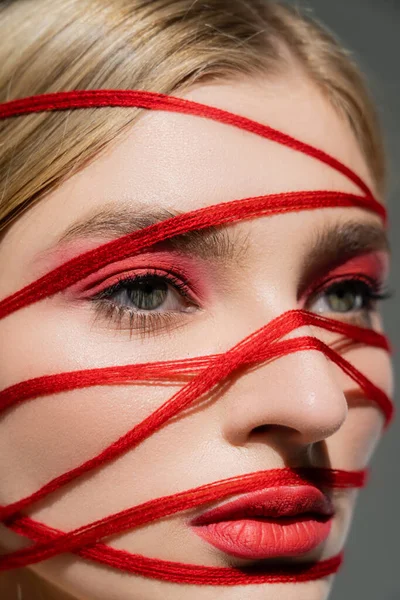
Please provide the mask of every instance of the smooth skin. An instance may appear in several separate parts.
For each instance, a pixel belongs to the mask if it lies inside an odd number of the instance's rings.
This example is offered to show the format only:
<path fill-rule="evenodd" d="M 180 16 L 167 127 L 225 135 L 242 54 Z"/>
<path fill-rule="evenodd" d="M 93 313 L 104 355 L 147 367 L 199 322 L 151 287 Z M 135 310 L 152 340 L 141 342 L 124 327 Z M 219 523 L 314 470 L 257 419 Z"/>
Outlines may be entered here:
<path fill-rule="evenodd" d="M 324 466 L 351 471 L 365 468 L 382 433 L 383 417 L 379 410 L 354 392 L 356 385 L 318 351 L 307 351 L 286 356 L 236 377 L 222 395 L 168 424 L 127 454 L 37 504 L 28 512 L 32 518 L 66 531 L 145 501 L 236 475 L 287 466 Z M 129 363 L 185 358 L 223 352 L 283 312 L 303 306 L 297 294 L 304 274 L 304 261 L 312 245 L 326 228 L 349 222 L 380 224 L 378 216 L 357 208 L 336 208 L 286 214 L 244 221 L 227 228 L 233 241 L 230 259 L 195 257 L 193 264 L 202 291 L 201 306 L 187 311 L 176 291 L 170 298 L 175 320 L 152 333 L 129 332 L 129 318 L 119 325 L 96 313 L 93 303 L 71 290 L 25 308 L 0 321 L 1 357 L 0 388 L 43 374 Z M 150 111 L 102 155 L 19 218 L 6 233 L 0 245 L 0 298 L 7 296 L 68 259 L 109 239 L 106 234 L 66 241 L 55 249 L 58 238 L 74 223 L 102 208 L 122 209 L 132 215 L 148 207 L 184 211 L 235 199 L 283 191 L 321 189 L 360 192 L 347 178 L 315 160 L 287 148 L 235 128 L 194 116 Z M 165 402 L 179 388 L 175 385 L 97 387 L 36 399 L 10 411 L 1 419 L 0 454 L 0 503 L 5 505 L 29 494 L 54 477 L 92 457 Z M 310 583 L 229 587 L 185 586 L 137 577 L 64 555 L 20 571 L 1 575 L 0 582 L 11 600 L 63 599 L 112 600 L 321 600 L 327 598 L 334 577 Z M 357 172 L 374 189 L 374 184 L 356 140 L 347 124 L 303 73 L 294 70 L 276 79 L 258 78 L 201 84 L 183 96 L 240 114 L 272 126 L 328 152 Z M 204 507 L 105 540 L 112 546 L 148 556 L 201 565 L 226 566 L 246 563 L 214 549 L 191 532 L 186 523 Z M 293 560 L 326 559 L 342 550 L 354 510 L 355 491 L 333 493 L 336 514 L 329 538 L 316 552 Z M 390 360 L 384 351 L 366 346 L 349 349 L 344 355 L 388 394 L 393 393 Z M 307 307 L 332 318 L 367 321 L 364 325 L 381 330 L 380 314 L 374 310 L 366 316 L 356 311 L 334 313 L 326 303 L 310 298 Z M 26 546 L 27 540 L 1 527 L 0 540 L 4 550 Z M 304 326 L 290 336 L 313 335 L 330 342 L 327 332 Z"/>

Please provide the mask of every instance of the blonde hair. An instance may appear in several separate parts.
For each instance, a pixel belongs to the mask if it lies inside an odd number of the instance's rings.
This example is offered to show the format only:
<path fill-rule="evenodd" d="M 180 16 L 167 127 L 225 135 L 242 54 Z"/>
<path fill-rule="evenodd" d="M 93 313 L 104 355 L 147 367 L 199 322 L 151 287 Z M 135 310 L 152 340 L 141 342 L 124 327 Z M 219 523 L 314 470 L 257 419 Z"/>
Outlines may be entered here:
<path fill-rule="evenodd" d="M 345 49 L 318 23 L 294 9 L 276 2 L 265 0 L 121 0 L 15 0 L 2 3 L 0 9 L 0 80 L 0 102 L 31 95 L 64 90 L 102 88 L 143 89 L 171 94 L 203 81 L 257 75 L 271 76 L 284 72 L 290 55 L 349 123 L 356 136 L 379 192 L 383 192 L 385 177 L 385 160 L 381 133 L 373 104 L 366 89 L 362 76 Z M 0 122 L 0 232 L 21 213 L 90 161 L 138 117 L 141 109 L 103 108 L 39 114 L 18 117 Z"/>

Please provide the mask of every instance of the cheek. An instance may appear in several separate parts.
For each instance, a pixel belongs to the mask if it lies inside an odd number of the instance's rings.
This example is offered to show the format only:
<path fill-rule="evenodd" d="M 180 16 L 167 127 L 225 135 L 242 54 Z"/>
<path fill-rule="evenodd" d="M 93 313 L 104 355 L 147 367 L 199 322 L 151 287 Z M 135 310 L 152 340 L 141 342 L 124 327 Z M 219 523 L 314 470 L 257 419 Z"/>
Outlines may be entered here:
<path fill-rule="evenodd" d="M 133 382 L 127 385 L 98 386 L 34 398 L 1 414 L 0 459 L 0 504 L 8 504 L 33 493 L 49 481 L 94 457 L 142 421 L 177 392 L 183 384 L 171 383 Z M 65 488 L 63 492 L 37 502 L 29 513 L 34 518 L 60 529 L 70 529 L 148 500 L 202 484 L 225 475 L 206 462 L 205 472 L 200 469 L 193 454 L 199 448 L 194 435 L 201 437 L 209 424 L 192 416 L 183 436 L 180 418 L 99 470 L 91 472 Z M 0 366 L 0 388 L 43 375 L 96 367 L 138 363 L 188 355 L 208 353 L 210 348 L 187 348 L 184 341 L 176 345 L 168 338 L 157 343 L 142 345 L 127 334 L 90 332 L 87 315 L 76 316 L 55 310 L 48 304 L 42 308 L 37 305 L 34 312 L 23 311 L 15 318 L 6 319 L 0 325 L 0 337 L 7 346 L 7 360 Z"/>
<path fill-rule="evenodd" d="M 132 383 L 128 385 L 99 386 L 30 399 L 0 415 L 0 504 L 7 504 L 31 494 L 53 478 L 83 463 L 117 440 L 167 400 L 178 388 L 177 384 L 145 385 Z M 128 341 L 124 343 L 117 337 L 101 344 L 95 335 L 90 336 L 89 329 L 67 315 L 54 314 L 47 306 L 47 319 L 37 306 L 35 312 L 27 310 L 0 323 L 0 337 L 3 348 L 1 355 L 5 357 L 0 366 L 0 389 L 39 376 L 94 367 L 142 362 L 150 359 L 133 350 L 139 345 Z M 115 480 L 111 464 L 103 469 L 109 479 L 104 489 L 114 496 Z M 137 471 L 135 454 L 130 457 L 130 475 L 122 480 L 132 492 L 132 479 Z M 80 505 L 79 494 L 73 495 L 76 501 L 64 514 L 73 514 Z M 97 496 L 100 504 L 108 501 L 92 489 L 92 498 Z M 135 505 L 135 501 L 130 498 L 126 505 Z M 151 456 L 157 455 L 157 449 L 152 448 Z M 87 521 L 92 517 L 89 509 Z M 106 512 L 112 512 L 109 505 Z M 86 505 L 90 508 L 89 497 Z"/>
<path fill-rule="evenodd" d="M 175 391 L 170 389 L 154 388 L 151 394 L 146 394 L 142 386 L 98 387 L 43 397 L 28 402 L 7 412 L 1 421 L 2 434 L 0 441 L 0 501 L 7 504 L 33 492 L 51 479 L 91 458 L 123 435 L 143 419 Z"/>
<path fill-rule="evenodd" d="M 379 408 L 366 398 L 364 392 L 359 389 L 354 382 L 337 367 L 333 366 L 337 380 L 343 389 L 347 399 L 349 409 L 347 418 L 340 430 L 327 440 L 329 451 L 334 467 L 352 470 L 362 469 L 366 467 L 384 431 L 384 420 L 383 415 Z M 393 377 L 391 361 L 387 353 L 379 349 L 367 347 L 350 350 L 344 353 L 344 357 L 366 376 L 373 383 L 384 391 L 391 398 L 393 394 Z"/>
<path fill-rule="evenodd" d="M 118 324 L 110 322 L 105 316 L 96 316 L 93 306 L 88 303 L 76 304 L 54 298 L 29 307 L 0 321 L 0 357 L 7 357 L 0 365 L 0 387 L 4 388 L 19 382 L 46 374 L 59 373 L 77 370 L 197 357 L 215 352 L 215 340 L 203 335 L 206 324 L 202 317 L 196 318 L 195 326 L 190 325 L 190 335 L 186 326 L 179 327 L 170 334 L 161 334 L 152 338 L 135 333 L 131 337 L 128 329 L 120 330 Z"/>

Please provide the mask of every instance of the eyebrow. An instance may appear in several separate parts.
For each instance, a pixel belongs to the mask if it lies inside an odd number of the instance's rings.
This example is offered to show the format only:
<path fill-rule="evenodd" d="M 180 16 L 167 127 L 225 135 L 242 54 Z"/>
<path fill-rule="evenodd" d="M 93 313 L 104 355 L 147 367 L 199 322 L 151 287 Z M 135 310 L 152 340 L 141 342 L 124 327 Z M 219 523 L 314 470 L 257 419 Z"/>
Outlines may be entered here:
<path fill-rule="evenodd" d="M 125 208 L 107 207 L 75 223 L 66 230 L 55 244 L 57 246 L 78 239 L 96 237 L 108 240 L 115 239 L 143 229 L 184 213 L 176 210 L 161 208 L 149 210 L 138 210 L 132 213 L 132 206 Z M 158 247 L 162 246 L 183 253 L 195 255 L 205 259 L 219 259 L 227 261 L 239 260 L 246 251 L 248 243 L 248 235 L 238 231 L 233 232 L 223 228 L 211 226 L 203 229 L 190 231 L 168 239 L 156 245 Z"/>
<path fill-rule="evenodd" d="M 379 223 L 358 221 L 354 220 L 327 224 L 323 229 L 318 231 L 305 254 L 301 271 L 303 275 L 300 283 L 299 296 L 315 278 L 329 268 L 333 268 L 358 255 L 381 250 L 391 252 L 386 231 Z M 133 211 L 131 205 L 126 207 L 105 206 L 103 209 L 88 216 L 70 226 L 59 239 L 56 245 L 67 243 L 76 239 L 98 237 L 108 240 L 127 235 L 183 213 L 178 211 L 159 207 L 149 210 L 144 208 Z M 250 243 L 250 235 L 232 227 L 212 227 L 190 231 L 168 239 L 156 245 L 180 252 L 197 256 L 206 259 L 236 262 L 245 255 Z"/>

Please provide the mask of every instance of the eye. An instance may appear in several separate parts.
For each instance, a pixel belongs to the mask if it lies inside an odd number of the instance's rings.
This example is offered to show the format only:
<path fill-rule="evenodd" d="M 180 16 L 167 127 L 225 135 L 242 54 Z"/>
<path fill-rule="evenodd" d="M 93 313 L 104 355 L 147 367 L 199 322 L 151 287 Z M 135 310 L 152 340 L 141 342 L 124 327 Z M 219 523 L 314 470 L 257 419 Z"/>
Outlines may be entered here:
<path fill-rule="evenodd" d="M 320 314 L 327 313 L 337 313 L 343 316 L 360 318 L 369 325 L 371 324 L 370 314 L 376 309 L 376 304 L 378 300 L 385 299 L 388 295 L 380 292 L 378 283 L 372 281 L 368 282 L 360 279 L 348 279 L 335 282 L 313 295 L 307 304 L 307 309 Z"/>
<path fill-rule="evenodd" d="M 321 293 L 319 295 L 313 305 L 313 312 L 337 312 L 344 313 L 356 310 L 360 310 L 370 305 L 372 290 L 365 282 L 351 280 L 347 281 L 337 282 Z"/>
<path fill-rule="evenodd" d="M 179 279 L 171 273 L 148 272 L 148 273 L 134 275 L 121 279 L 112 285 L 95 294 L 90 300 L 95 304 L 96 314 L 104 315 L 110 319 L 116 321 L 121 328 L 123 323 L 127 317 L 127 329 L 145 331 L 159 329 L 163 329 L 171 322 L 171 318 L 178 319 L 185 313 L 190 313 L 200 307 L 190 293 L 190 289 L 187 283 Z"/>
<path fill-rule="evenodd" d="M 114 285 L 97 295 L 97 299 L 106 299 L 110 302 L 114 302 L 115 306 L 124 307 L 136 311 L 177 311 L 184 310 L 187 304 L 186 300 L 174 284 L 169 283 L 166 278 L 158 275 L 142 275 L 120 281 Z"/>

